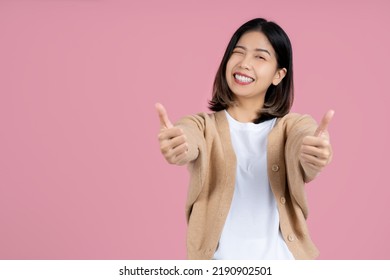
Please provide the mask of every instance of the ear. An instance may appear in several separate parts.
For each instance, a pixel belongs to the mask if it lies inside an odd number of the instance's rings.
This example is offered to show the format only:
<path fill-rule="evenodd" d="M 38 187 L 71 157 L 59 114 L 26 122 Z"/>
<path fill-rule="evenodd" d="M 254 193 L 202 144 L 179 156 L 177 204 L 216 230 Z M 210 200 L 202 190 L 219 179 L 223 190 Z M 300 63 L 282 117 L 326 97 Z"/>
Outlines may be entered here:
<path fill-rule="evenodd" d="M 279 70 L 278 68 L 274 76 L 272 83 L 275 86 L 277 86 L 282 80 L 285 76 L 287 72 L 286 68 L 280 68 Z"/>

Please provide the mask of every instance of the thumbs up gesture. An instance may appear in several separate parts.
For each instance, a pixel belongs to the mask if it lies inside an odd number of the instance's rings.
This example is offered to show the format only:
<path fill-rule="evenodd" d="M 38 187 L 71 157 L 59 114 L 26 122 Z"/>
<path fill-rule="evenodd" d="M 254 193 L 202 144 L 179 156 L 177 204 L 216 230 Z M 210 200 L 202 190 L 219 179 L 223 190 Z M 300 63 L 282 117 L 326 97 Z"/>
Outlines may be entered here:
<path fill-rule="evenodd" d="M 182 129 L 173 126 L 168 117 L 168 115 L 165 109 L 161 104 L 157 103 L 155 106 L 159 116 L 160 122 L 160 132 L 158 138 L 160 144 L 160 148 L 161 152 L 165 158 L 170 164 L 183 165 L 187 163 L 188 143 L 185 135 Z"/>
<path fill-rule="evenodd" d="M 331 161 L 332 157 L 332 150 L 327 129 L 330 122 L 334 114 L 334 110 L 329 110 L 325 115 L 322 120 L 318 127 L 313 136 L 307 136 L 303 138 L 299 159 L 304 170 L 308 177 L 313 177 L 317 174 Z"/>

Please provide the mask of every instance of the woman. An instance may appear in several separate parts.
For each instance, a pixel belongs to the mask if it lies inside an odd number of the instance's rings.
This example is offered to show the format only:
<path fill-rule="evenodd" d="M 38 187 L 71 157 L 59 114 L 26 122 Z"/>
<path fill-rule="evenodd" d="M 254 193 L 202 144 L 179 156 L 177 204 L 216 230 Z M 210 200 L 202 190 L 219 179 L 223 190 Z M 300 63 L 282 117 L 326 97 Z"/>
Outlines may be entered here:
<path fill-rule="evenodd" d="M 159 136 L 161 152 L 169 163 L 180 165 L 189 164 L 190 180 L 186 210 L 188 226 L 187 251 L 189 259 L 312 259 L 318 257 L 318 251 L 310 238 L 306 223 L 308 211 L 304 184 L 312 180 L 331 161 L 332 151 L 326 129 L 333 115 L 333 111 L 327 112 L 319 127 L 310 116 L 289 113 L 293 100 L 293 76 L 291 43 L 286 33 L 275 23 L 258 18 L 243 24 L 233 35 L 228 45 L 215 78 L 213 94 L 209 107 L 214 113 L 203 113 L 183 118 L 173 127 L 163 106 L 155 104 L 160 116 L 161 128 Z"/>

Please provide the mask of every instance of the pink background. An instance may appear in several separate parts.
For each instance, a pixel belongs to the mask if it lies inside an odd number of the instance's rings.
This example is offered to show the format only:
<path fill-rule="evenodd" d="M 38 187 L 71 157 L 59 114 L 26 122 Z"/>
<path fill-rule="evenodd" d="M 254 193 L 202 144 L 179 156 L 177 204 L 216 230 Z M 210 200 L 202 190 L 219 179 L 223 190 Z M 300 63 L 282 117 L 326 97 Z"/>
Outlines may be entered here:
<path fill-rule="evenodd" d="M 335 155 L 332 164 L 307 188 L 310 206 L 309 226 L 314 240 L 321 252 L 320 259 L 390 259 L 390 194 L 388 174 L 390 152 L 388 146 L 390 38 L 390 3 L 384 0 L 356 1 L 225 1 L 111 1 L 95 0 L 42 1 L 0 0 L 0 259 L 184 259 L 186 226 L 184 212 L 188 175 L 185 167 L 168 166 L 160 154 L 157 139 L 160 124 L 153 104 L 159 101 L 165 105 L 173 122 L 183 115 L 206 111 L 214 76 L 228 41 L 237 27 L 251 18 L 262 17 L 278 22 L 290 36 L 294 50 L 296 97 L 293 111 L 310 114 L 319 121 L 324 113 L 331 108 L 337 112 L 330 128 Z"/>

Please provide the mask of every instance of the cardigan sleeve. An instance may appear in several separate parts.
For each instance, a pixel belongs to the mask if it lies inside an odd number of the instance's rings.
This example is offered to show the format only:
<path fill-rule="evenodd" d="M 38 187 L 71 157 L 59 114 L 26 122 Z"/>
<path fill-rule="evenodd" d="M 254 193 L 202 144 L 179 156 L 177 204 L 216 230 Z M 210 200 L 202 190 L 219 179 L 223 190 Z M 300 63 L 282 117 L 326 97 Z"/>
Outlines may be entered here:
<path fill-rule="evenodd" d="M 205 134 L 206 124 L 208 115 L 204 113 L 202 113 L 195 115 L 187 116 L 179 120 L 175 125 L 176 126 L 182 129 L 187 138 L 189 158 L 188 167 L 187 165 L 190 175 L 190 179 L 186 210 L 187 222 L 191 213 L 193 203 L 195 202 L 199 195 L 204 184 L 206 175 L 208 168 L 208 155 Z"/>
<path fill-rule="evenodd" d="M 290 161 L 294 161 L 295 164 L 299 170 L 302 175 L 304 182 L 307 183 L 311 181 L 315 178 L 317 174 L 306 174 L 303 169 L 299 160 L 300 150 L 303 138 L 306 136 L 314 135 L 315 131 L 318 126 L 316 122 L 311 116 L 307 115 L 302 115 L 296 119 L 294 123 L 289 127 L 287 132 L 286 149 L 286 159 Z"/>
<path fill-rule="evenodd" d="M 303 115 L 291 114 L 291 119 L 286 128 L 286 139 L 285 154 L 287 177 L 289 187 L 292 196 L 300 206 L 306 219 L 308 215 L 308 208 L 306 194 L 304 188 L 305 184 L 313 179 L 317 174 L 305 174 L 299 159 L 300 150 L 303 138 L 308 135 L 313 135 L 317 127 L 317 124 L 313 118 L 307 115 Z"/>

